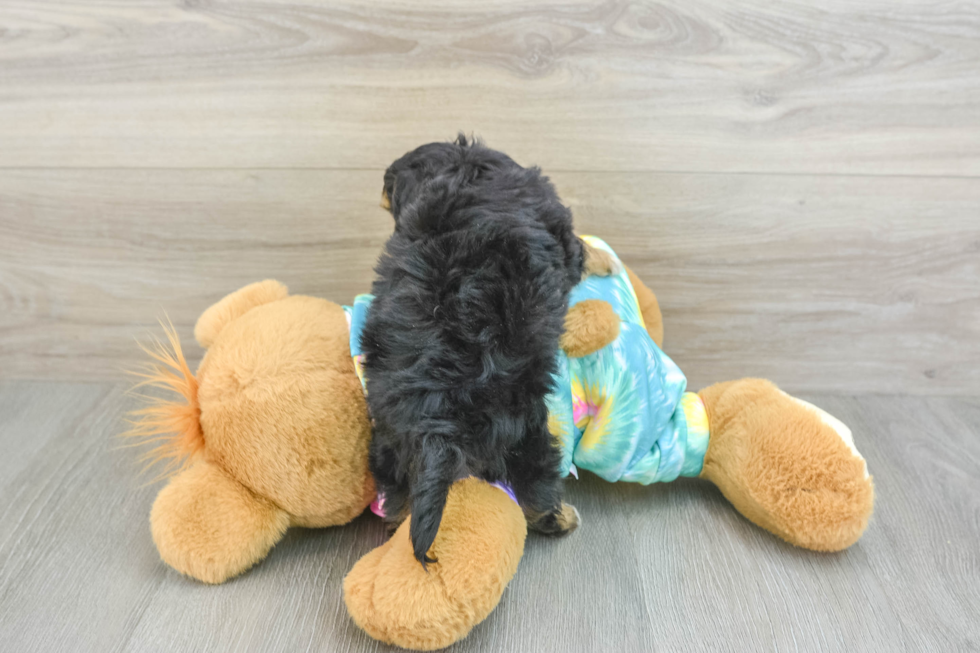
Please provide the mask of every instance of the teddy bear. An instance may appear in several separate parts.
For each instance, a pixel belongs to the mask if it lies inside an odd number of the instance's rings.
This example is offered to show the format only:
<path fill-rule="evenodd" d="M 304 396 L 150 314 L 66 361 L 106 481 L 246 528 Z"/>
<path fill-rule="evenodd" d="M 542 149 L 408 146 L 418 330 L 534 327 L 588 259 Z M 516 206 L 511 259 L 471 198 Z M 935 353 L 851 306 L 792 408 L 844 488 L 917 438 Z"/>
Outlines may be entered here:
<path fill-rule="evenodd" d="M 767 380 L 748 379 L 716 384 L 696 393 L 686 392 L 686 378 L 662 349 L 663 323 L 656 297 L 602 240 L 585 236 L 591 246 L 610 253 L 620 272 L 586 278 L 571 293 L 553 391 L 548 398 L 550 430 L 563 454 L 561 472 L 567 476 L 584 469 L 610 482 L 665 483 L 682 476 L 703 478 L 713 482 L 745 517 L 794 545 L 818 551 L 837 551 L 852 545 L 864 531 L 873 508 L 873 482 L 846 426 L 820 409 L 784 393 Z M 442 527 L 429 554 L 442 563 L 429 575 L 412 558 L 407 524 L 402 525 L 391 540 L 358 560 L 344 581 L 345 601 L 356 624 L 377 639 L 412 649 L 443 648 L 463 635 L 484 613 L 467 602 L 481 595 L 457 588 L 492 585 L 497 598 L 500 578 L 509 578 L 521 553 L 525 530 L 516 501 L 506 490 L 468 479 L 447 505 L 451 525 Z M 359 296 L 352 310 L 351 354 L 359 357 L 357 326 L 370 306 L 370 296 Z M 512 535 L 511 548 L 479 548 L 484 536 Z M 513 533 L 500 533 L 500 512 L 511 515 Z M 481 486 L 480 503 L 465 493 L 473 493 Z M 494 515 L 490 525 L 483 525 L 483 515 Z"/>
<path fill-rule="evenodd" d="M 361 514 L 376 496 L 367 461 L 370 429 L 366 403 L 348 352 L 347 324 L 343 308 L 325 300 L 289 294 L 285 285 L 267 279 L 227 295 L 201 315 L 194 328 L 195 339 L 207 350 L 195 374 L 188 368 L 175 329 L 166 327 L 168 341 L 143 348 L 153 359 L 137 376 L 142 378 L 138 384 L 176 393 L 178 399 L 150 398 L 148 405 L 131 413 L 129 437 L 157 444 L 143 457 L 147 462 L 170 461 L 164 473 L 170 480 L 156 498 L 151 511 L 151 533 L 163 561 L 178 571 L 207 583 L 220 583 L 244 571 L 266 556 L 290 526 L 323 527 L 345 524 Z"/>
<path fill-rule="evenodd" d="M 177 400 L 159 399 L 134 413 L 130 435 L 159 442 L 148 459 L 169 461 L 173 474 L 154 502 L 150 517 L 152 537 L 164 562 L 182 573 L 208 583 L 222 583 L 262 560 L 290 526 L 320 527 L 345 525 L 377 499 L 368 466 L 370 422 L 361 384 L 356 329 L 369 303 L 361 300 L 346 309 L 323 299 L 290 295 L 284 285 L 270 279 L 238 290 L 203 312 L 194 329 L 195 338 L 207 351 L 195 374 L 187 367 L 174 329 L 167 329 L 169 343 L 146 348 L 154 360 L 143 374 L 142 384 L 176 392 Z M 690 394 L 682 374 L 662 351 L 663 325 L 656 296 L 623 265 L 613 278 L 588 278 L 573 292 L 561 346 L 561 370 L 549 404 L 553 418 L 549 426 L 564 454 L 562 472 L 575 475 L 582 468 L 611 481 L 664 482 L 685 474 L 713 482 L 743 516 L 792 544 L 817 551 L 842 550 L 857 540 L 865 529 L 873 508 L 873 482 L 846 426 L 818 408 L 787 395 L 767 380 L 749 379 L 720 383 Z M 344 598 L 353 621 L 377 640 L 416 650 L 440 649 L 462 638 L 494 609 L 517 570 L 526 537 L 525 515 L 504 484 L 463 477 L 452 486 L 431 556 L 439 561 L 425 570 L 416 562 L 408 535 L 410 516 L 384 544 L 360 558 L 344 581 Z M 591 241 L 616 256 L 601 240 Z"/>

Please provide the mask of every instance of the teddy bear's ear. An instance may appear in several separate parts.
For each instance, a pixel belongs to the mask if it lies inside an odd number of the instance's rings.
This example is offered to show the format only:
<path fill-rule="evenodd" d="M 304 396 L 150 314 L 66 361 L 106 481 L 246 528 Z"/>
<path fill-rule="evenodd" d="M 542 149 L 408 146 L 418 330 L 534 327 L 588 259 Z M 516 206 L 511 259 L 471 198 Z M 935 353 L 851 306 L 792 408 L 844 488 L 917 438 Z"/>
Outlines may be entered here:
<path fill-rule="evenodd" d="M 195 338 L 202 347 L 209 348 L 224 327 L 232 321 L 243 315 L 254 307 L 282 299 L 288 296 L 288 288 L 279 282 L 271 279 L 253 283 L 226 296 L 218 302 L 210 307 L 201 315 L 196 324 L 194 332 Z"/>

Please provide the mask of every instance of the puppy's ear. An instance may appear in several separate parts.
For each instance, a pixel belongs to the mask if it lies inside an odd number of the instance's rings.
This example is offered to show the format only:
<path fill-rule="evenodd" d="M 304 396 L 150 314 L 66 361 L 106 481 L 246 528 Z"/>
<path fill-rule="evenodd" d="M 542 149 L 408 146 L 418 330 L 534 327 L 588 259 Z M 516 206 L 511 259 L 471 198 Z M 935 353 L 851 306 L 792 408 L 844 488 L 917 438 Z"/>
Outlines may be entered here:
<path fill-rule="evenodd" d="M 387 198 L 388 209 L 392 214 L 397 224 L 402 210 L 416 199 L 420 189 L 418 173 L 414 168 L 407 168 L 397 172 L 393 172 L 385 175 L 385 184 L 382 198 Z"/>

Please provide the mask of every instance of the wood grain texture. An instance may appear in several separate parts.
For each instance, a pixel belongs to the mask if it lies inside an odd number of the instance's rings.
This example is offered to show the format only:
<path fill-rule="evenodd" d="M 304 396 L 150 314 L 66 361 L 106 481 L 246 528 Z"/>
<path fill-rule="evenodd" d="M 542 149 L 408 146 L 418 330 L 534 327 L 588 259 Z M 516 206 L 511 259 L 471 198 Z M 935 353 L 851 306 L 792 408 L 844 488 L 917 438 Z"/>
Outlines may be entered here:
<path fill-rule="evenodd" d="M 863 540 L 841 554 L 816 554 L 787 546 L 740 517 L 713 487 L 696 479 L 656 486 L 610 485 L 590 475 L 566 487 L 585 520 L 578 532 L 558 541 L 531 535 L 518 572 L 496 611 L 453 651 L 614 652 L 756 650 L 883 651 L 971 651 L 980 637 L 980 551 L 975 544 L 980 536 L 980 401 L 973 399 L 803 395 L 849 424 L 876 480 L 876 513 Z M 0 383 L 0 448 L 19 464 L 0 475 L 0 649 L 7 651 L 387 651 L 351 624 L 340 597 L 341 580 L 355 560 L 383 540 L 380 521 L 367 514 L 345 528 L 291 531 L 261 565 L 223 586 L 209 587 L 182 578 L 158 561 L 146 519 L 157 487 L 142 487 L 133 450 L 115 450 L 120 413 L 132 406 L 116 386 L 92 384 Z"/>
<path fill-rule="evenodd" d="M 666 350 L 687 373 L 692 387 L 744 376 L 768 376 L 791 391 L 944 393 L 980 393 L 980 180 L 867 177 L 629 173 L 557 173 L 552 177 L 575 214 L 578 231 L 604 236 L 658 295 L 665 314 Z M 343 304 L 369 288 L 375 259 L 393 224 L 378 204 L 380 173 L 374 171 L 30 170 L 0 174 L 0 378 L 117 379 L 141 359 L 133 338 L 157 331 L 155 320 L 167 313 L 190 346 L 194 320 L 219 297 L 253 281 L 275 276 L 297 293 L 318 295 Z"/>
<path fill-rule="evenodd" d="M 768 377 L 792 391 L 980 393 L 980 184 L 975 180 L 918 180 L 815 176 L 584 174 L 576 178 L 561 177 L 564 198 L 573 206 L 581 227 L 603 235 L 662 301 L 666 350 L 688 375 L 692 387 L 744 376 Z"/>
<path fill-rule="evenodd" d="M 422 142 L 447 138 L 459 129 L 479 131 L 496 146 L 552 170 L 703 171 L 957 175 L 980 175 L 980 14 L 975 3 L 957 1 L 828 0 L 820 3 L 782 2 L 566 0 L 545 2 L 330 2 L 314 0 L 150 0 L 142 1 L 5 0 L 0 10 L 0 167 L 271 167 L 382 168 L 396 156 Z"/>
<path fill-rule="evenodd" d="M 980 390 L 980 12 L 972 3 L 922 0 L 897 4 L 884 0 L 784 2 L 546 0 L 542 2 L 231 0 L 9 0 L 0 4 L 0 378 L 114 380 L 138 355 L 132 341 L 166 311 L 186 335 L 200 311 L 225 293 L 259 278 L 278 277 L 294 290 L 343 302 L 369 287 L 371 267 L 391 224 L 376 207 L 381 171 L 393 158 L 424 141 L 446 139 L 459 129 L 474 130 L 522 162 L 543 165 L 576 209 L 579 227 L 608 239 L 664 300 L 669 349 L 695 386 L 742 375 L 768 376 L 792 390 L 970 394 Z"/>

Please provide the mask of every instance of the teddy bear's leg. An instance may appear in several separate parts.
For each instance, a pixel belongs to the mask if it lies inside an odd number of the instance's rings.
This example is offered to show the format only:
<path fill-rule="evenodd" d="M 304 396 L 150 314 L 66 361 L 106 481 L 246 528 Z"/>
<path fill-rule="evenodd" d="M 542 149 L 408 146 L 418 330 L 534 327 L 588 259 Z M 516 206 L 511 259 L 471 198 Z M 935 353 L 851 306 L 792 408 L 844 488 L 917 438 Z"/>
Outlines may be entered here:
<path fill-rule="evenodd" d="M 289 525 L 289 515 L 270 502 L 257 496 L 218 467 L 205 461 L 199 461 L 171 479 L 155 500 L 151 513 L 151 530 L 154 541 L 163 560 L 177 571 L 207 583 L 220 583 L 243 572 L 265 557 L 269 551 L 282 537 Z"/>
<path fill-rule="evenodd" d="M 873 509 L 873 483 L 863 459 L 853 446 L 849 430 L 841 423 L 819 409 L 787 395 L 770 382 L 759 379 L 744 379 L 710 386 L 699 392 L 709 416 L 710 438 L 701 475 L 715 483 L 738 510 L 751 521 L 795 545 L 814 550 L 837 551 L 852 545 L 864 532 Z"/>
<path fill-rule="evenodd" d="M 429 564 L 427 572 L 415 558 L 409 536 L 410 518 L 400 526 L 391 539 L 359 560 L 344 580 L 344 597 L 350 614 L 356 623 L 371 636 L 384 642 L 415 650 L 431 650 L 445 647 L 462 638 L 493 610 L 515 572 L 523 551 L 527 525 L 522 510 L 504 491 L 477 479 L 469 478 L 457 482 L 451 489 L 436 539 L 428 554 L 438 562 Z"/>

